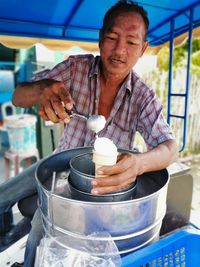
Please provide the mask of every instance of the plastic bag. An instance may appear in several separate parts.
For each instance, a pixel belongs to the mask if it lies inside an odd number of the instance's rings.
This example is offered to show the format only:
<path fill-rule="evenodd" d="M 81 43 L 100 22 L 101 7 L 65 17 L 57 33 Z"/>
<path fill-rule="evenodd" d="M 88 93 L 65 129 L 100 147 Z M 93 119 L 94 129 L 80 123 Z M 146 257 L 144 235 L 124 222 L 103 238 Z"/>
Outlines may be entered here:
<path fill-rule="evenodd" d="M 87 240 L 84 242 L 84 246 L 80 247 L 80 250 L 75 249 L 70 247 L 70 242 L 66 246 L 66 240 L 64 243 L 61 237 L 45 236 L 41 241 L 36 254 L 35 267 L 121 267 L 121 258 L 117 248 L 114 241 L 105 241 L 98 240 L 98 233 L 94 233 L 89 237 L 94 237 L 94 239 Z M 109 234 L 105 233 L 104 236 L 110 236 Z"/>

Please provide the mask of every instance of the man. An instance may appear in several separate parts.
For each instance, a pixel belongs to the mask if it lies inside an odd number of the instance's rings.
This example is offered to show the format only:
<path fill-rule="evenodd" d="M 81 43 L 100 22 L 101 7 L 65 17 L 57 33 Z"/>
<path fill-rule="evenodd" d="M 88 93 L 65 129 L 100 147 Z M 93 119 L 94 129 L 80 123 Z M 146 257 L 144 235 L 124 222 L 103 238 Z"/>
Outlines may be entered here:
<path fill-rule="evenodd" d="M 80 114 L 88 115 L 95 114 L 100 114 L 106 117 L 106 126 L 97 135 L 110 138 L 120 148 L 133 149 L 133 143 L 136 131 L 140 132 L 146 143 L 148 151 L 141 154 L 123 154 L 115 165 L 98 169 L 98 175 L 109 175 L 106 179 L 102 178 L 94 179 L 93 184 L 92 194 L 103 194 L 120 190 L 130 184 L 142 173 L 161 169 L 166 167 L 177 159 L 177 147 L 170 130 L 162 115 L 162 107 L 155 95 L 132 70 L 138 59 L 142 56 L 148 45 L 146 38 L 149 23 L 146 12 L 139 6 L 133 3 L 119 2 L 109 10 L 104 17 L 103 26 L 100 32 L 99 39 L 100 57 L 95 57 L 91 55 L 73 56 L 64 61 L 51 70 L 39 74 L 33 82 L 20 84 L 16 89 L 13 96 L 13 102 L 16 106 L 25 107 L 30 107 L 38 103 L 40 116 L 45 120 L 50 120 L 56 123 L 63 120 L 66 125 L 56 152 L 75 147 L 93 145 L 95 138 L 94 133 L 87 129 L 85 122 L 76 118 L 71 119 L 65 109 L 72 110 L 74 104 Z M 24 266 L 33 266 L 35 249 L 41 236 L 41 230 L 36 222 L 39 214 L 36 213 L 29 238 L 25 258 Z M 32 184 L 29 188 L 29 194 L 33 192 L 33 179 L 29 178 Z M 22 195 L 21 189 L 14 201 L 19 200 Z M 34 166 L 30 172 L 34 173 Z"/>

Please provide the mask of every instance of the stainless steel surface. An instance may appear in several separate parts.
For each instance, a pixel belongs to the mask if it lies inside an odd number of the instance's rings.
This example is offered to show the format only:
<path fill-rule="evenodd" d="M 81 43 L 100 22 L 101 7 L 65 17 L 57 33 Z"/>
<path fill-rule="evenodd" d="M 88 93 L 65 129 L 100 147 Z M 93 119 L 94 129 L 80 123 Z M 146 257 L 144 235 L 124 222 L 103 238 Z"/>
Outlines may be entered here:
<path fill-rule="evenodd" d="M 76 117 L 87 121 L 89 118 L 90 117 L 86 116 L 73 112 L 71 112 L 70 115 L 71 118 Z"/>
<path fill-rule="evenodd" d="M 128 187 L 128 189 L 118 192 L 102 195 L 93 195 L 89 193 L 76 189 L 71 183 L 71 177 L 69 177 L 68 182 L 69 189 L 71 194 L 71 198 L 77 200 L 95 202 L 119 202 L 129 200 L 133 198 L 134 197 L 134 193 L 136 189 L 136 183 L 135 183 L 131 186 Z"/>
<path fill-rule="evenodd" d="M 76 109 L 74 105 L 74 110 L 75 111 L 71 110 L 70 111 L 65 108 L 67 107 L 64 107 L 64 108 L 66 112 L 71 118 L 76 117 L 81 119 L 87 121 L 87 128 L 93 131 L 94 131 L 94 125 L 98 125 L 99 123 L 101 126 L 102 118 L 105 119 L 104 116 L 100 115 L 86 115 L 88 116 L 81 114 L 79 114 Z M 105 121 L 106 123 L 106 120 Z M 103 127 L 102 128 L 103 130 Z"/>
<path fill-rule="evenodd" d="M 129 253 L 142 247 L 152 242 L 153 240 L 158 239 L 159 235 L 160 228 L 162 223 L 162 217 L 152 225 L 140 231 L 134 232 L 130 234 L 121 236 L 115 237 L 110 236 L 109 233 L 104 232 L 102 233 L 96 232 L 93 234 L 87 236 L 78 234 L 68 231 L 61 229 L 55 225 L 53 226 L 51 222 L 47 221 L 45 217 L 43 217 L 43 225 L 46 231 L 49 235 L 53 237 L 59 238 L 63 246 L 67 248 L 71 248 L 79 250 L 84 252 L 87 247 L 87 252 L 91 252 L 94 256 L 102 256 L 102 252 L 94 255 L 93 252 L 93 248 L 94 246 L 98 247 L 99 244 L 107 243 L 113 241 L 117 247 L 116 253 L 124 254 Z"/>
<path fill-rule="evenodd" d="M 92 184 L 91 183 L 93 179 L 95 176 L 95 165 L 92 160 L 92 153 L 84 153 L 72 158 L 69 163 L 70 167 L 70 182 L 73 187 L 79 190 L 90 193 L 92 188 Z"/>
<path fill-rule="evenodd" d="M 69 162 L 71 158 L 83 153 L 90 153 L 94 147 L 85 147 L 65 151 L 51 156 L 43 161 L 38 167 L 36 171 L 36 177 L 38 185 L 39 195 L 39 206 L 43 217 L 48 224 L 53 222 L 52 231 L 56 229 L 56 233 L 66 231 L 71 233 L 71 235 L 76 234 L 81 235 L 84 237 L 90 235 L 95 232 L 103 233 L 108 232 L 114 238 L 123 238 L 127 235 L 132 235 L 143 230 L 147 233 L 147 229 L 163 218 L 166 210 L 166 199 L 169 176 L 166 169 L 159 171 L 144 174 L 138 177 L 136 190 L 134 199 L 120 202 L 85 202 L 72 199 L 68 184 Z M 57 172 L 54 193 L 50 193 L 51 185 L 45 188 L 42 184 L 46 179 L 52 180 L 52 175 L 55 170 Z M 149 240 L 141 236 L 140 241 L 141 245 Z M 156 233 L 157 228 L 151 232 L 151 240 Z M 125 150 L 119 150 L 119 152 L 132 152 Z M 127 248 L 121 248 L 123 252 Z"/>
<path fill-rule="evenodd" d="M 78 117 L 79 118 L 87 121 L 89 117 L 90 116 L 86 116 L 78 113 L 78 112 L 75 105 L 73 105 L 73 109 L 72 110 L 68 110 L 65 106 L 63 101 L 62 104 L 66 113 L 72 118 L 74 117 Z"/>
<path fill-rule="evenodd" d="M 72 158 L 69 163 L 70 167 L 69 187 L 72 194 L 72 198 L 74 199 L 86 201 L 91 201 L 95 202 L 102 201 L 106 202 L 106 201 L 110 202 L 111 201 L 122 201 L 131 199 L 134 195 L 133 193 L 136 187 L 136 182 L 132 184 L 125 189 L 124 189 L 119 192 L 113 192 L 112 194 L 108 194 L 101 196 L 95 196 L 90 194 L 92 187 L 92 181 L 95 177 L 95 165 L 92 160 L 92 153 L 84 153 Z"/>

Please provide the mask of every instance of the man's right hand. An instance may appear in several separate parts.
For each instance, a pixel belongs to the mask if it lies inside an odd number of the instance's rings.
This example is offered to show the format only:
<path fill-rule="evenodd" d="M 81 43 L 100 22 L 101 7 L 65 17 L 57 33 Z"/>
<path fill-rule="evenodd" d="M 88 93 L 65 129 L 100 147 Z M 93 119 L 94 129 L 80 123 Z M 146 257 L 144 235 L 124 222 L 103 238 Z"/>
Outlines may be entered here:
<path fill-rule="evenodd" d="M 50 79 L 45 79 L 33 82 L 26 82 L 18 85 L 15 90 L 13 96 L 12 101 L 15 106 L 24 107 L 31 107 L 35 104 L 38 104 L 39 108 L 39 114 L 44 120 L 49 121 L 49 120 L 55 123 L 62 121 L 66 123 L 70 122 L 70 118 L 66 110 L 69 111 L 73 108 L 73 101 L 68 89 L 65 88 L 64 84 L 65 83 Z"/>
<path fill-rule="evenodd" d="M 73 105 L 73 101 L 71 96 L 69 92 L 64 86 L 63 82 L 53 81 L 52 79 L 52 83 L 49 84 L 42 89 L 40 94 L 38 98 L 39 110 L 39 114 L 43 119 L 48 121 L 49 120 L 55 123 L 62 121 L 66 123 L 70 122 L 70 118 L 66 110 L 70 111 L 72 109 Z"/>

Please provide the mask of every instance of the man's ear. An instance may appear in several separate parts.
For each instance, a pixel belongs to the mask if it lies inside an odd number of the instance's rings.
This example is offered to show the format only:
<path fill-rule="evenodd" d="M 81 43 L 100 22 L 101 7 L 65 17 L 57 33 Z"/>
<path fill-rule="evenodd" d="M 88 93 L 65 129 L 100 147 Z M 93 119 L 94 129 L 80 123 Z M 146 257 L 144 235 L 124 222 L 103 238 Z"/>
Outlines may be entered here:
<path fill-rule="evenodd" d="M 142 57 L 142 56 L 146 50 L 149 45 L 149 41 L 145 40 L 145 41 L 142 48 L 141 55 L 140 57 Z"/>

